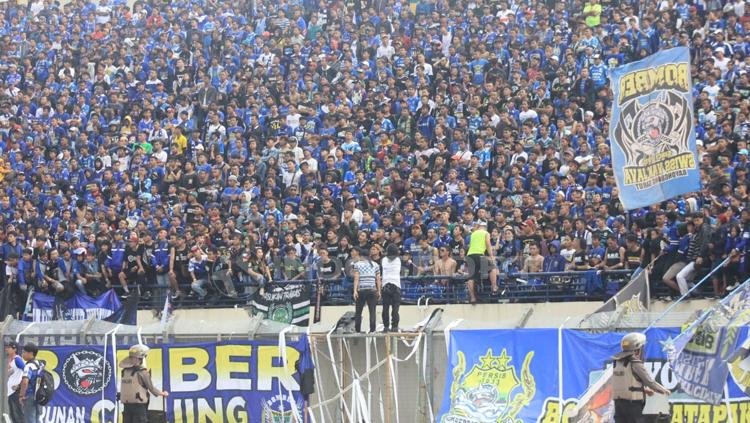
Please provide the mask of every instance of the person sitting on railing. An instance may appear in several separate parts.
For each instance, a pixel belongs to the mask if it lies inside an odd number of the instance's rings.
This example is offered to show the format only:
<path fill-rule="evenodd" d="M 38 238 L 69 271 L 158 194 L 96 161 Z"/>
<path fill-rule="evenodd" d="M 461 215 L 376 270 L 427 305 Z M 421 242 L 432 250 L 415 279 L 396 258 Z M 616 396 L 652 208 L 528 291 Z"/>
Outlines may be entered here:
<path fill-rule="evenodd" d="M 123 297 L 127 297 L 130 293 L 128 285 L 139 285 L 143 283 L 143 278 L 145 271 L 142 261 L 143 251 L 143 247 L 140 245 L 138 236 L 135 232 L 131 232 L 127 246 L 125 247 L 124 258 L 121 272 L 118 275 L 121 286 L 124 292 Z"/>
<path fill-rule="evenodd" d="M 108 282 L 107 287 L 109 288 L 116 281 L 120 281 L 119 276 L 122 270 L 125 257 L 125 251 L 126 245 L 123 239 L 124 235 L 122 231 L 118 230 L 114 232 L 112 244 L 109 247 L 109 255 L 107 261 L 107 274 Z"/>
<path fill-rule="evenodd" d="M 208 283 L 208 263 L 207 256 L 198 245 L 194 245 L 190 251 L 190 258 L 188 266 L 188 270 L 191 276 L 192 281 L 191 286 L 192 291 L 190 296 L 194 297 L 196 294 L 200 300 L 204 299 L 208 292 L 205 287 Z"/>
<path fill-rule="evenodd" d="M 573 259 L 576 252 L 575 248 L 573 248 L 573 243 L 570 237 L 566 236 L 562 236 L 560 240 L 560 254 L 566 261 L 566 265 L 564 270 L 568 270 L 573 267 Z"/>
<path fill-rule="evenodd" d="M 445 276 L 452 277 L 457 273 L 458 265 L 456 261 L 451 256 L 448 246 L 441 246 L 438 250 L 438 254 L 439 256 L 434 265 L 434 274 L 437 276 Z M 436 282 L 447 286 L 451 279 L 438 279 Z"/>
<path fill-rule="evenodd" d="M 629 234 L 626 238 L 626 245 L 625 258 L 626 268 L 634 270 L 644 265 L 643 261 L 645 252 L 644 250 L 638 242 L 638 238 L 633 234 Z"/>
<path fill-rule="evenodd" d="M 684 293 L 678 285 L 676 280 L 676 276 L 687 264 L 687 255 L 693 236 L 694 226 L 692 222 L 686 222 L 688 223 L 679 225 L 678 229 L 678 233 L 680 237 L 679 243 L 675 254 L 673 263 L 664 274 L 662 279 L 665 284 L 675 292 Z"/>
<path fill-rule="evenodd" d="M 175 244 L 171 251 L 170 256 L 169 275 L 175 282 L 178 288 L 177 292 L 172 293 L 173 297 L 177 297 L 183 294 L 178 289 L 191 283 L 191 278 L 189 270 L 190 252 L 184 236 L 178 234 L 175 240 Z"/>
<path fill-rule="evenodd" d="M 731 257 L 725 268 L 721 271 L 723 280 L 719 283 L 714 283 L 714 290 L 717 295 L 724 296 L 726 292 L 732 290 L 741 282 L 740 278 L 742 262 L 742 248 L 744 248 L 744 243 L 750 240 L 743 240 L 743 234 L 741 228 L 736 225 L 732 225 L 725 243 L 723 260 L 727 257 Z"/>
<path fill-rule="evenodd" d="M 529 252 L 529 256 L 524 260 L 524 264 L 521 271 L 524 273 L 535 273 L 542 272 L 544 267 L 544 257 L 541 256 L 539 246 L 536 244 L 532 244 L 528 246 Z M 536 285 L 541 283 L 541 280 L 536 278 L 527 281 L 529 284 Z"/>
<path fill-rule="evenodd" d="M 543 268 L 543 272 L 563 272 L 567 264 L 566 260 L 559 252 L 559 245 L 555 242 L 551 242 L 548 247 L 549 251 L 549 256 L 544 257 Z"/>
<path fill-rule="evenodd" d="M 414 263 L 417 267 L 420 276 L 433 275 L 435 260 L 438 254 L 437 253 L 437 249 L 430 245 L 426 237 L 422 236 L 418 243 L 419 247 L 414 253 L 413 259 Z"/>
<path fill-rule="evenodd" d="M 83 295 L 87 295 L 86 284 L 86 279 L 82 272 L 84 271 L 83 267 L 85 255 L 85 248 L 80 248 L 74 251 L 74 259 L 70 266 L 72 270 L 71 274 L 73 278 L 76 289 Z"/>
<path fill-rule="evenodd" d="M 566 270 L 582 271 L 590 269 L 589 259 L 583 246 L 584 241 L 580 238 L 574 238 L 572 241 L 572 245 L 575 252 L 573 253 L 572 261 L 568 266 Z"/>
<path fill-rule="evenodd" d="M 251 283 L 257 284 L 262 291 L 265 285 L 272 281 L 272 275 L 269 266 L 265 260 L 262 248 L 257 247 L 252 250 L 245 250 L 241 253 L 240 264 L 232 268 L 237 268 L 236 272 L 239 276 L 240 281 L 246 284 Z M 245 287 L 247 294 L 249 287 Z"/>
<path fill-rule="evenodd" d="M 503 236 L 496 251 L 500 261 L 500 271 L 507 274 L 517 271 L 522 253 L 522 248 L 521 241 L 515 238 L 515 234 L 512 227 L 506 226 L 503 230 Z"/>
<path fill-rule="evenodd" d="M 625 248 L 618 245 L 617 239 L 614 235 L 610 235 L 607 239 L 607 245 L 605 251 L 605 256 L 602 269 L 607 270 L 615 270 L 624 268 L 625 264 Z"/>
<path fill-rule="evenodd" d="M 61 295 L 66 296 L 66 285 L 67 281 L 64 277 L 64 269 L 60 268 L 59 252 L 53 248 L 46 254 L 40 256 L 37 262 L 38 288 L 43 292 L 52 295 Z M 73 290 L 68 290 L 70 294 Z"/>
<path fill-rule="evenodd" d="M 681 294 L 684 295 L 689 289 L 689 285 L 697 273 L 704 269 L 710 268 L 710 257 L 708 253 L 711 246 L 711 232 L 710 225 L 704 223 L 704 216 L 702 212 L 698 212 L 693 216 L 694 234 L 687 252 L 686 257 L 687 263 L 685 267 L 677 273 L 676 278 Z"/>
<path fill-rule="evenodd" d="M 285 247 L 284 251 L 285 253 L 282 259 L 281 268 L 283 280 L 289 281 L 301 279 L 305 276 L 304 266 L 297 256 L 294 246 L 290 245 Z"/>

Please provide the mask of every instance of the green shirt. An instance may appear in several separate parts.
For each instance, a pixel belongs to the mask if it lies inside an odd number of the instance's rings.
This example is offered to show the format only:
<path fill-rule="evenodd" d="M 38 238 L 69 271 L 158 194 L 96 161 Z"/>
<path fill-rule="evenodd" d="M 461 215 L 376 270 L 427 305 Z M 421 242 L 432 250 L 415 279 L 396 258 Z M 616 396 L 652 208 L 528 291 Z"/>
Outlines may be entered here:
<path fill-rule="evenodd" d="M 140 147 L 144 152 L 145 153 L 150 155 L 152 152 L 153 148 L 151 144 L 147 142 L 143 142 L 145 143 L 137 143 L 133 145 L 133 150 L 135 150 L 135 148 Z"/>
<path fill-rule="evenodd" d="M 487 252 L 486 243 L 486 237 L 488 236 L 488 232 L 482 229 L 478 229 L 471 233 L 468 252 L 467 251 L 466 255 L 483 255 Z"/>
<path fill-rule="evenodd" d="M 584 8 L 584 15 L 586 15 L 585 21 L 586 25 L 590 27 L 597 27 L 600 23 L 600 17 L 602 9 L 601 4 L 593 4 L 587 3 Z M 592 13 L 593 11 L 594 15 L 587 15 L 587 14 Z"/>
<path fill-rule="evenodd" d="M 285 257 L 283 260 L 283 265 L 282 267 L 285 278 L 289 280 L 293 279 L 299 275 L 300 273 L 304 272 L 304 267 L 299 259 L 295 257 L 294 259 L 289 259 Z"/>

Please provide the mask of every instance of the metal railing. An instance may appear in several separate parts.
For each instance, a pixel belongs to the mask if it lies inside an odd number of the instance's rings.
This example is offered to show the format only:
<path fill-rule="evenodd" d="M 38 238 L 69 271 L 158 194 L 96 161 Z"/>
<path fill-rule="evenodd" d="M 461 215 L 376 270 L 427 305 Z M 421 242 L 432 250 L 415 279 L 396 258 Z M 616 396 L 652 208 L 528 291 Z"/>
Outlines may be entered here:
<path fill-rule="evenodd" d="M 492 294 L 488 280 L 477 286 L 477 298 L 480 303 L 530 302 L 595 301 L 605 300 L 613 295 L 630 280 L 632 270 L 617 270 L 613 271 L 588 271 L 500 274 L 498 278 L 498 293 Z M 466 303 L 469 298 L 466 283 L 467 277 L 463 275 L 447 276 L 424 275 L 401 277 L 401 289 L 402 304 L 455 304 Z M 192 296 L 183 296 L 173 299 L 173 306 L 180 308 L 216 308 L 248 305 L 252 300 L 253 293 L 261 287 L 256 283 L 243 283 L 234 281 L 233 289 L 228 290 L 213 284 L 207 296 L 202 299 Z M 311 302 L 316 305 L 318 297 L 317 288 L 321 288 L 321 305 L 352 305 L 353 280 L 347 277 L 323 280 L 311 279 L 288 281 L 274 281 L 269 285 L 306 284 L 311 285 Z M 141 286 L 142 297 L 138 305 L 140 309 L 162 309 L 166 287 L 150 286 Z M 190 286 L 182 286 L 183 293 L 190 293 Z"/>

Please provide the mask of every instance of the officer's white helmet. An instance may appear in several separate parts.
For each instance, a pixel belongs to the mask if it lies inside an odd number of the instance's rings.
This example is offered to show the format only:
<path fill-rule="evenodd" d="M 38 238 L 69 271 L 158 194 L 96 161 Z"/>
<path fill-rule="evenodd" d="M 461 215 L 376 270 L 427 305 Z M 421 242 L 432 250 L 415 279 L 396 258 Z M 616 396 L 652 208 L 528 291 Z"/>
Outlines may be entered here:
<path fill-rule="evenodd" d="M 150 350 L 148 347 L 142 344 L 136 344 L 138 345 L 133 345 L 129 350 L 129 357 L 138 358 L 145 358 L 148 354 Z"/>
<path fill-rule="evenodd" d="M 633 332 L 635 333 L 630 333 L 624 336 L 621 341 L 621 347 L 623 352 L 630 351 L 636 351 L 640 349 L 645 346 L 646 342 L 646 336 L 641 333 Z"/>

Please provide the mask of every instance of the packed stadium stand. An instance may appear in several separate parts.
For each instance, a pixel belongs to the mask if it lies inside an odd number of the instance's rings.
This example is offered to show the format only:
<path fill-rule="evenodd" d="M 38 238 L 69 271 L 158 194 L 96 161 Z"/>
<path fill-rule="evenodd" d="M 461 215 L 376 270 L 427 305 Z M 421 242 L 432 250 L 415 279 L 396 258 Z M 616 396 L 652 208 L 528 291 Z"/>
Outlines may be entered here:
<path fill-rule="evenodd" d="M 159 309 L 168 295 L 178 307 L 213 307 L 246 303 L 252 293 L 273 283 L 308 283 L 323 304 L 350 304 L 352 293 L 351 263 L 364 251 L 377 262 L 391 243 L 401 248 L 404 301 L 467 302 L 473 297 L 467 290 L 469 236 L 479 221 L 487 224 L 494 259 L 487 274 L 498 286 L 478 283 L 476 296 L 483 302 L 602 300 L 614 294 L 638 267 L 649 271 L 653 297 L 672 298 L 720 263 L 726 263 L 696 295 L 723 296 L 749 274 L 750 234 L 748 137 L 750 126 L 750 10 L 742 0 L 552 1 L 531 0 L 215 1 L 33 1 L 25 5 L 12 0 L 0 3 L 0 203 L 1 279 L 12 287 L 14 311 L 22 314 L 31 290 L 65 298 L 76 293 L 94 295 L 114 287 L 121 296 L 140 294 L 142 307 Z M 609 70 L 675 46 L 690 47 L 695 128 L 703 189 L 645 208 L 624 212 L 613 177 L 609 130 L 612 97 Z"/>

